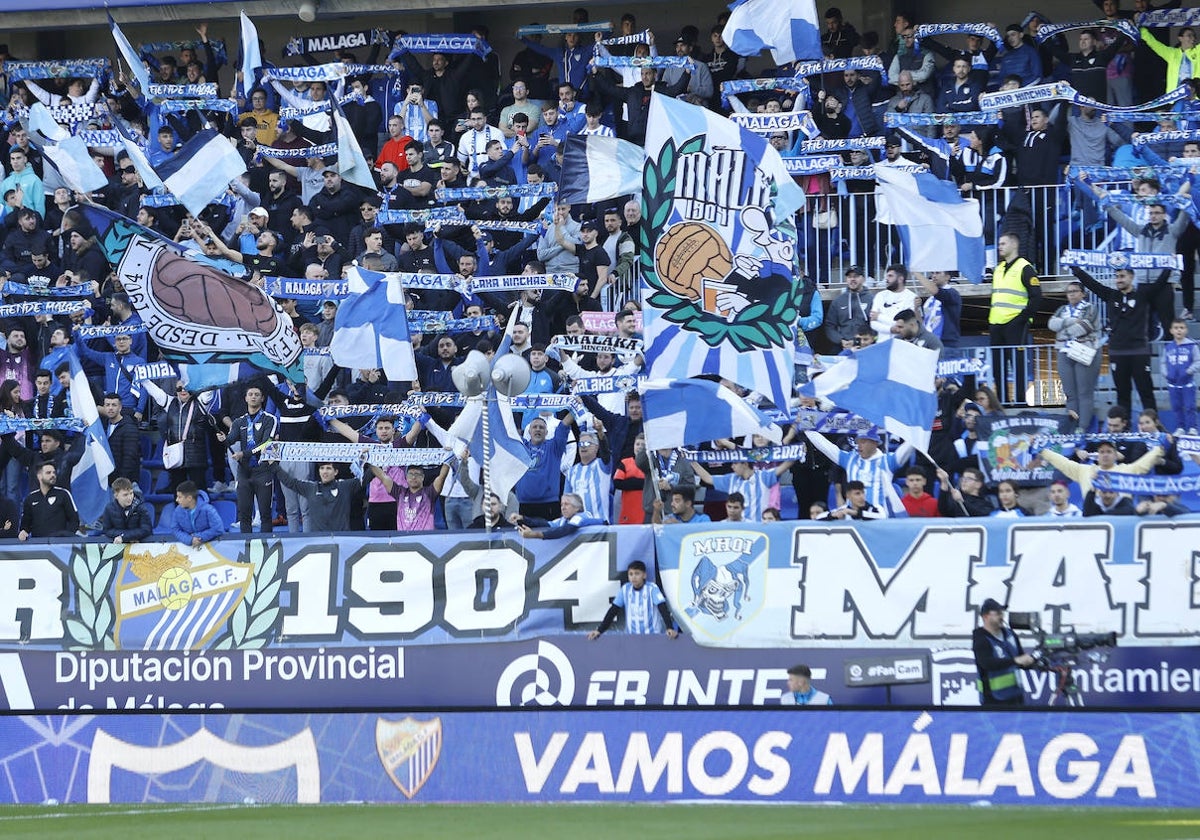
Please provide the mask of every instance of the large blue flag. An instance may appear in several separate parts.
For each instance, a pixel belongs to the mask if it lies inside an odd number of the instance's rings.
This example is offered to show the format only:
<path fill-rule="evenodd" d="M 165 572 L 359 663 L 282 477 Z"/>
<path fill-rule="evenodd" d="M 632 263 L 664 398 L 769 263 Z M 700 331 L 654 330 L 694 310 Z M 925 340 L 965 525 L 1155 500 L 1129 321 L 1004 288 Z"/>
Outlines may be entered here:
<path fill-rule="evenodd" d="M 82 456 L 72 469 L 71 478 L 71 492 L 82 523 L 89 524 L 97 522 L 109 500 L 108 479 L 114 469 L 114 461 L 105 431 L 102 426 L 92 390 L 76 353 L 72 351 L 68 356 L 71 380 L 70 395 L 70 407 L 73 415 L 85 424 Z"/>
<path fill-rule="evenodd" d="M 383 369 L 390 381 L 407 381 L 416 379 L 415 359 L 410 337 L 404 291 L 398 277 L 353 267 L 348 273 L 349 295 L 341 303 L 336 314 L 330 350 L 334 363 L 342 367 L 364 369 Z"/>
<path fill-rule="evenodd" d="M 108 20 L 113 37 L 119 51 L 127 64 L 143 96 L 148 96 L 148 89 L 150 82 L 149 70 L 145 63 L 109 13 Z"/>
<path fill-rule="evenodd" d="M 240 14 L 241 59 L 242 81 L 241 85 L 244 97 L 248 100 L 252 89 L 258 85 L 258 69 L 263 66 L 259 45 L 259 39 L 256 27 L 243 10 Z"/>
<path fill-rule="evenodd" d="M 874 166 L 879 190 L 876 219 L 881 223 L 895 226 L 901 238 L 908 268 L 919 271 L 956 271 L 972 282 L 980 282 L 983 276 L 985 252 L 981 214 L 977 200 L 963 199 L 954 182 L 940 179 L 930 173 L 910 173 L 880 163 Z"/>
<path fill-rule="evenodd" d="M 574 204 L 590 204 L 638 193 L 641 188 L 642 171 L 645 153 L 641 147 L 623 139 L 593 135 L 574 135 L 564 138 L 561 185 L 558 200 Z"/>
<path fill-rule="evenodd" d="M 274 300 L 257 287 L 222 272 L 197 251 L 182 246 L 121 215 L 98 205 L 80 205 L 78 209 L 96 231 L 98 242 L 107 259 L 117 267 L 117 275 L 151 336 L 167 360 L 180 365 L 215 366 L 211 371 L 226 371 L 223 385 L 230 382 L 228 365 L 244 363 L 259 369 L 281 373 L 293 381 L 304 381 L 300 340 L 291 321 Z M 208 384 L 204 367 L 195 367 L 191 374 L 195 381 Z"/>
<path fill-rule="evenodd" d="M 88 193 L 107 187 L 108 179 L 95 163 L 83 139 L 72 135 L 55 122 L 48 109 L 38 101 L 30 107 L 27 128 L 31 139 L 41 150 L 44 156 L 59 173 L 66 185 L 75 192 Z"/>
<path fill-rule="evenodd" d="M 198 131 L 173 155 L 157 167 L 155 171 L 165 187 L 194 217 L 198 217 L 208 204 L 222 195 L 232 181 L 246 172 L 245 162 L 230 141 L 212 128 Z"/>
<path fill-rule="evenodd" d="M 770 49 L 777 65 L 804 59 L 823 59 L 820 27 L 814 0 L 739 0 L 730 5 L 731 12 L 722 36 L 732 52 L 745 56 L 756 56 L 764 49 Z"/>
<path fill-rule="evenodd" d="M 654 449 L 671 448 L 708 442 L 724 438 L 760 434 L 777 443 L 781 441 L 781 430 L 767 415 L 752 406 L 730 389 L 712 381 L 701 379 L 680 380 L 644 380 L 639 386 L 642 402 L 647 446 Z"/>
<path fill-rule="evenodd" d="M 867 419 L 923 451 L 928 449 L 932 425 L 937 409 L 936 389 L 934 383 L 939 352 L 899 339 L 895 339 L 858 350 L 799 388 L 801 395 L 829 399 L 837 406 Z"/>
<path fill-rule="evenodd" d="M 651 98 L 642 191 L 644 223 L 640 233 L 646 371 L 651 379 L 679 379 L 714 374 L 761 393 L 780 408 L 787 408 L 791 394 L 795 329 L 804 288 L 798 279 L 794 214 L 806 199 L 767 140 L 708 110 L 662 95 Z"/>

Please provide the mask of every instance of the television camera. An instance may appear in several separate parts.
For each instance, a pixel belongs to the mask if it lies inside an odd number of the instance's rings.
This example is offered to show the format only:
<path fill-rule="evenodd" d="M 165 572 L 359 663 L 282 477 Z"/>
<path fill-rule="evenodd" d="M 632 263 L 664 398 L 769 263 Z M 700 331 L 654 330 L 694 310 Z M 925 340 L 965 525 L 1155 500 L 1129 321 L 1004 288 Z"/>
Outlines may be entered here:
<path fill-rule="evenodd" d="M 1075 633 L 1073 626 L 1055 633 L 1046 632 L 1041 625 L 1041 616 L 1039 612 L 1009 612 L 1008 624 L 1014 630 L 1025 630 L 1032 634 L 1036 642 L 1030 653 L 1034 660 L 1034 669 L 1055 673 L 1057 677 L 1055 694 L 1049 699 L 1049 705 L 1055 705 L 1059 698 L 1064 698 L 1069 705 L 1082 705 L 1072 670 L 1081 660 L 1098 663 L 1105 662 L 1117 643 L 1117 633 Z"/>

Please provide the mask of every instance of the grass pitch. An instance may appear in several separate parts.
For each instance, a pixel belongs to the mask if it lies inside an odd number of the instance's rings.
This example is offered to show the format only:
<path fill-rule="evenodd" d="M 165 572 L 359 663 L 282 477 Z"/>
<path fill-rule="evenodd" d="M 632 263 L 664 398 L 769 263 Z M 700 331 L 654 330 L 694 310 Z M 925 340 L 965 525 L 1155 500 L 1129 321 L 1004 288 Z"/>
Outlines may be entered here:
<path fill-rule="evenodd" d="M 399 836 L 406 840 L 484 838 L 490 840 L 611 840 L 622 837 L 659 840 L 794 840 L 799 837 L 906 840 L 1003 836 L 1025 840 L 1077 838 L 1105 840 L 1200 838 L 1200 810 L 1112 809 L 862 806 L 746 806 L 705 804 L 701 805 L 491 805 L 189 806 L 29 806 L 0 808 L 0 836 L 7 840 L 61 838 L 76 840 L 119 840 L 184 837 L 190 840 L 253 840 L 257 838 L 292 840 L 365 840 Z"/>

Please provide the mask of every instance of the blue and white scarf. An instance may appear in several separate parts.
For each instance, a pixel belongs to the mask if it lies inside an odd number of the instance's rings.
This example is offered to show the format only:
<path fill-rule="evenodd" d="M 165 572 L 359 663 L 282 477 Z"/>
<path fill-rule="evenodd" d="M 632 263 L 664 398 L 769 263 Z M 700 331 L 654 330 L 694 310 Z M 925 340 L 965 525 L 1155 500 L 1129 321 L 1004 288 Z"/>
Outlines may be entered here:
<path fill-rule="evenodd" d="M 992 24 L 982 23 L 942 23 L 940 24 L 922 24 L 915 27 L 914 32 L 917 39 L 953 34 L 966 34 L 979 36 L 988 39 L 998 48 L 1003 48 L 1005 43 L 1002 34 Z"/>
<path fill-rule="evenodd" d="M 795 111 L 793 112 L 765 113 L 750 113 L 736 112 L 729 115 L 729 119 L 741 127 L 753 132 L 762 134 L 782 131 L 789 132 L 798 130 L 803 132 L 809 139 L 817 137 L 820 133 L 809 111 Z"/>
<path fill-rule="evenodd" d="M 186 49 L 190 49 L 196 52 L 204 52 L 204 43 L 196 40 L 183 40 L 179 41 L 153 42 L 140 44 L 137 51 L 143 54 L 148 53 L 177 52 Z M 218 64 L 225 64 L 227 60 L 226 46 L 224 40 L 209 40 L 209 45 L 212 49 Z"/>
<path fill-rule="evenodd" d="M 727 450 L 684 450 L 683 455 L 693 462 L 713 464 L 726 464 L 739 462 L 760 463 L 779 463 L 791 460 L 803 460 L 807 453 L 807 447 L 805 443 Z"/>
<path fill-rule="evenodd" d="M 124 335 L 144 334 L 148 331 L 147 327 L 143 322 L 130 325 L 105 326 L 101 325 L 86 325 L 78 327 L 76 331 L 78 336 L 85 339 L 102 338 L 113 338 Z"/>
<path fill-rule="evenodd" d="M 214 82 L 191 84 L 150 84 L 144 94 L 150 98 L 214 98 L 218 96 L 218 85 Z"/>
<path fill-rule="evenodd" d="M 1137 16 L 1136 25 L 1149 28 L 1162 27 L 1176 27 L 1200 25 L 1200 8 L 1183 8 L 1181 9 L 1164 9 L 1143 13 Z"/>
<path fill-rule="evenodd" d="M 917 126 L 970 125 L 998 125 L 1002 120 L 1002 116 L 997 112 L 934 113 L 910 113 L 888 112 L 884 114 L 884 127 Z"/>
<path fill-rule="evenodd" d="M 807 140 L 802 143 L 801 150 L 806 153 L 817 153 L 833 151 L 866 151 L 874 149 L 883 149 L 886 143 L 884 136 L 877 137 L 864 137 L 835 139 L 819 137 L 811 140 Z"/>
<path fill-rule="evenodd" d="M 18 295 L 23 295 L 55 298 L 88 298 L 92 296 L 91 285 L 84 286 L 50 287 L 37 287 L 24 283 L 6 281 L 0 291 L 3 296 Z"/>
<path fill-rule="evenodd" d="M 1160 254 L 1119 251 L 1096 251 L 1076 249 L 1067 249 L 1061 253 L 1060 264 L 1066 266 L 1079 266 L 1087 268 L 1096 268 L 1142 270 L 1160 270 L 1165 269 L 1182 270 L 1182 254 Z"/>
<path fill-rule="evenodd" d="M 341 300 L 349 294 L 347 281 L 328 281 L 299 278 L 265 277 L 263 281 L 263 292 L 271 297 L 301 300 Z"/>
<path fill-rule="evenodd" d="M 1128 20 L 1120 19 L 1102 19 L 1090 21 L 1055 23 L 1043 23 L 1039 28 L 1035 36 L 1036 42 L 1040 44 L 1067 31 L 1104 28 L 1118 31 L 1133 41 L 1140 41 L 1140 35 L 1136 26 Z"/>
<path fill-rule="evenodd" d="M 643 43 L 650 43 L 652 35 L 651 30 L 647 29 L 641 32 L 628 35 L 616 36 L 602 39 L 599 43 L 606 46 L 616 46 Z"/>
<path fill-rule="evenodd" d="M 10 318 L 21 317 L 30 317 L 42 315 L 69 315 L 86 309 L 82 301 L 54 300 L 40 300 L 0 305 L 0 317 Z"/>
<path fill-rule="evenodd" d="M 239 111 L 238 105 L 234 100 L 228 99 L 211 98 L 209 99 L 170 99 L 162 101 L 159 105 L 160 112 L 165 114 L 185 112 L 190 110 L 207 111 L 214 111 L 235 114 Z"/>
<path fill-rule="evenodd" d="M 337 155 L 338 148 L 335 142 L 322 145 L 291 149 L 264 147 L 260 145 L 256 154 L 262 157 L 287 158 L 325 157 Z"/>
<path fill-rule="evenodd" d="M 472 34 L 424 34 L 422 35 L 407 35 L 396 38 L 392 52 L 387 56 L 390 62 L 405 53 L 473 54 L 482 58 L 487 56 L 492 50 L 486 41 Z"/>
<path fill-rule="evenodd" d="M 610 21 L 576 24 L 532 24 L 519 27 L 516 32 L 519 38 L 533 35 L 560 35 L 570 33 L 590 33 L 599 32 L 604 33 L 613 31 L 613 27 Z"/>
<path fill-rule="evenodd" d="M 785 167 L 789 173 L 795 177 L 825 173 L 835 168 L 843 166 L 844 162 L 840 155 L 807 155 L 797 156 L 785 155 L 781 156 Z"/>
<path fill-rule="evenodd" d="M 1122 112 L 1126 113 L 1152 111 L 1188 97 L 1190 89 L 1189 85 L 1182 85 L 1144 104 L 1133 106 L 1115 106 L 1100 102 L 1077 91 L 1068 83 L 1063 81 L 1026 87 L 1011 91 L 1000 91 L 982 94 L 979 99 L 980 110 L 998 110 L 1026 105 L 1051 100 L 1061 100 L 1107 112 Z"/>
<path fill-rule="evenodd" d="M 1131 142 L 1134 147 L 1168 143 L 1179 143 L 1193 141 L 1200 141 L 1200 130 L 1170 130 L 1135 134 Z"/>
<path fill-rule="evenodd" d="M 319 65 L 288 67 L 265 67 L 262 71 L 262 81 L 273 80 L 295 82 L 333 81 L 344 78 L 347 74 L 347 65 L 342 62 L 334 62 Z"/>
<path fill-rule="evenodd" d="M 552 197 L 558 193 L 558 185 L 552 182 L 542 183 L 480 187 L 446 188 L 440 185 L 434 190 L 438 201 L 447 202 L 482 200 L 491 200 L 504 197 L 520 198 L 525 197 Z"/>
<path fill-rule="evenodd" d="M 104 77 L 111 73 L 111 62 L 106 58 L 94 58 L 90 59 L 61 59 L 49 61 L 4 61 L 3 69 L 10 82 L 29 80 L 52 79 L 72 79 L 77 78 L 88 79 Z"/>
<path fill-rule="evenodd" d="M 694 65 L 695 60 L 687 56 L 597 56 L 592 60 L 596 67 L 619 69 L 628 68 L 642 68 L 647 67 L 659 69 L 668 68 L 690 68 Z"/>
<path fill-rule="evenodd" d="M 1200 492 L 1200 474 L 1184 475 L 1136 475 L 1100 470 L 1093 476 L 1092 485 L 1096 490 L 1139 495 L 1171 495 Z"/>

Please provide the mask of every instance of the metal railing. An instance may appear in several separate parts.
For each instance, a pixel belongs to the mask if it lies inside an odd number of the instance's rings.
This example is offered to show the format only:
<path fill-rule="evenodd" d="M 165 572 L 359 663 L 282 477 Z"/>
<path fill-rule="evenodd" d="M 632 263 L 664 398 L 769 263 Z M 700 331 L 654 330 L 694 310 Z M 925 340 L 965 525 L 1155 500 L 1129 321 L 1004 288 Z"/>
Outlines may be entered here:
<path fill-rule="evenodd" d="M 1065 185 L 1026 187 L 1005 187 L 976 191 L 983 220 L 988 267 L 996 265 L 995 242 L 1008 226 L 1019 232 L 1025 243 L 1025 252 L 1042 278 L 1068 274 L 1059 264 L 1059 253 L 1067 248 L 1095 250 L 1107 247 L 1114 237 L 1114 226 L 1098 211 L 1094 200 Z M 875 193 L 830 193 L 809 195 L 805 211 L 798 220 L 799 244 L 804 270 L 822 285 L 840 284 L 848 266 L 858 265 L 868 276 L 881 277 L 889 263 L 907 262 L 897 228 L 877 222 Z"/>

